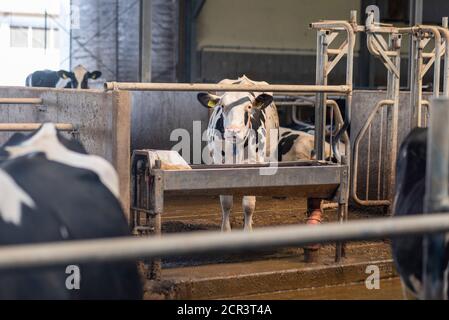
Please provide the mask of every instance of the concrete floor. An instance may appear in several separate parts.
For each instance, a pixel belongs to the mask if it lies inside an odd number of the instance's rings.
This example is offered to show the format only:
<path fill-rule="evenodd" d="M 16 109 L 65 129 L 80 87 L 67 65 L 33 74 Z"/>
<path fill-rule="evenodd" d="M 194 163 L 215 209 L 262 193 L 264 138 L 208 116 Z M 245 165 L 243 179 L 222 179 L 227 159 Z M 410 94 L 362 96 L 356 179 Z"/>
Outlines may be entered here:
<path fill-rule="evenodd" d="M 299 248 L 273 249 L 267 248 L 261 251 L 218 255 L 180 257 L 164 260 L 162 282 L 147 282 L 146 299 L 326 299 L 401 299 L 402 295 L 398 280 L 390 280 L 397 277 L 391 258 L 389 242 L 379 241 L 376 242 L 362 242 L 348 244 L 346 258 L 338 264 L 334 263 L 335 245 L 327 245 L 321 248 L 318 262 L 311 264 L 304 263 L 303 249 Z M 166 200 L 163 218 L 163 232 L 168 233 L 207 230 L 219 230 L 221 217 L 218 198 L 199 197 L 186 199 L 175 198 Z M 279 199 L 265 198 L 258 198 L 253 228 L 262 228 L 266 226 L 299 224 L 304 223 L 306 212 L 306 200 L 298 198 Z M 382 281 L 381 290 L 367 290 L 364 283 L 368 275 L 365 271 L 368 265 L 376 265 L 380 269 Z M 241 199 L 235 199 L 231 221 L 233 229 L 242 229 L 243 215 L 241 207 Z M 379 217 L 383 213 L 351 210 L 349 219 L 367 219 Z M 324 216 L 324 223 L 336 220 L 336 211 L 327 211 Z"/>

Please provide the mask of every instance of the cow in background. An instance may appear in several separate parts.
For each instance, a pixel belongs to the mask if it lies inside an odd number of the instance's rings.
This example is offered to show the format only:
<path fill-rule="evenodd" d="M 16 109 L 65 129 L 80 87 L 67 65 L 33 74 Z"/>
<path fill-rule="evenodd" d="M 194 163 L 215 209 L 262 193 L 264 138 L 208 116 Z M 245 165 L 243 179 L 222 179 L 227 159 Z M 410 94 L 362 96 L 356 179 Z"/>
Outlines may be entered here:
<path fill-rule="evenodd" d="M 119 200 L 119 185 L 118 176 L 112 165 L 102 158 L 88 154 L 80 142 L 64 138 L 52 124 L 45 124 L 31 135 L 15 134 L 0 150 L 0 246 L 19 245 L 121 237 L 130 235 L 130 231 Z M 142 289 L 137 268 L 136 261 L 78 263 L 75 259 L 70 265 L 47 267 L 0 270 L 0 299 L 142 299 Z M 78 268 L 80 277 L 79 287 L 71 288 L 67 287 L 67 269 L 71 266 Z"/>
<path fill-rule="evenodd" d="M 428 129 L 422 128 L 415 128 L 407 137 L 402 144 L 398 155 L 397 166 L 397 172 L 396 191 L 393 211 L 393 215 L 399 217 L 424 213 L 424 206 L 427 152 L 427 135 Z M 423 297 L 423 282 L 422 278 L 423 268 L 423 236 L 406 236 L 392 239 L 392 250 L 395 263 L 401 278 L 405 297 L 410 298 L 418 298 Z M 445 288 L 445 299 L 449 299 L 449 232 L 446 236 L 445 260 L 441 262 L 444 264 L 442 268 L 446 272 L 441 276 L 444 283 L 442 287 Z"/>
<path fill-rule="evenodd" d="M 79 65 L 72 70 L 72 72 L 63 70 L 57 71 L 45 70 L 41 71 L 37 71 L 29 75 L 26 80 L 26 87 L 37 87 L 60 88 L 85 89 L 89 89 L 89 81 L 90 79 L 94 80 L 100 78 L 102 74 L 100 71 L 89 72 L 83 65 Z"/>

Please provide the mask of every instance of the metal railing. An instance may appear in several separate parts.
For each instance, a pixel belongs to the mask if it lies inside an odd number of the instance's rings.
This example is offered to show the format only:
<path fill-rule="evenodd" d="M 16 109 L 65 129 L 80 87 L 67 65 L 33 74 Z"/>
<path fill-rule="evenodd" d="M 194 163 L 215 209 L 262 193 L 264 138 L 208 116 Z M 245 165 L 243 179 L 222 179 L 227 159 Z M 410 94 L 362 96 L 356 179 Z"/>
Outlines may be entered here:
<path fill-rule="evenodd" d="M 43 123 L 0 123 L 0 132 L 29 132 L 37 130 L 41 127 Z M 0 107 L 3 105 L 23 105 L 40 106 L 44 104 L 44 100 L 41 98 L 0 98 Z M 78 130 L 77 126 L 67 123 L 55 123 L 56 129 L 60 131 L 69 132 L 76 136 Z"/>
<path fill-rule="evenodd" d="M 196 254 L 218 253 L 292 246 L 300 246 L 317 243 L 329 243 L 339 241 L 347 241 L 370 240 L 410 235 L 449 232 L 449 213 L 440 214 L 424 215 L 409 217 L 373 219 L 368 221 L 349 222 L 344 224 L 332 223 L 312 227 L 305 225 L 259 229 L 250 233 L 242 231 L 235 231 L 231 233 L 201 232 L 167 235 L 160 237 L 146 237 L 142 238 L 132 237 L 29 245 L 17 245 L 0 248 L 0 269 L 10 268 L 37 267 L 88 262 L 112 261 L 119 260 L 180 256 Z"/>
<path fill-rule="evenodd" d="M 0 132 L 21 132 L 34 131 L 39 129 L 42 125 L 42 123 L 0 123 Z M 75 125 L 66 123 L 55 123 L 55 125 L 56 129 L 60 131 L 71 132 L 75 132 L 77 131 L 77 127 Z"/>
<path fill-rule="evenodd" d="M 43 99 L 41 98 L 0 98 L 0 105 L 7 105 L 11 104 L 18 105 L 42 105 L 43 103 Z"/>

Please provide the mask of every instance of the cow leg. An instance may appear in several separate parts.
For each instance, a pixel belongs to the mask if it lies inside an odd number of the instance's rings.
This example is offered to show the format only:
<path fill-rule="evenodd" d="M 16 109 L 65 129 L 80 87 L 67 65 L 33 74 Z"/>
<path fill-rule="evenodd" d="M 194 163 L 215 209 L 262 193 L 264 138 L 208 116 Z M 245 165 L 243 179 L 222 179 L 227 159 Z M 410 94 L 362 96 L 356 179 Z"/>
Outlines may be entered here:
<path fill-rule="evenodd" d="M 220 200 L 222 209 L 222 224 L 221 229 L 223 232 L 227 232 L 231 231 L 231 229 L 230 216 L 233 205 L 233 196 L 220 196 Z"/>
<path fill-rule="evenodd" d="M 244 196 L 242 202 L 245 220 L 244 223 L 244 230 L 248 231 L 252 231 L 253 215 L 253 214 L 255 210 L 256 201 L 256 197 L 254 196 Z"/>

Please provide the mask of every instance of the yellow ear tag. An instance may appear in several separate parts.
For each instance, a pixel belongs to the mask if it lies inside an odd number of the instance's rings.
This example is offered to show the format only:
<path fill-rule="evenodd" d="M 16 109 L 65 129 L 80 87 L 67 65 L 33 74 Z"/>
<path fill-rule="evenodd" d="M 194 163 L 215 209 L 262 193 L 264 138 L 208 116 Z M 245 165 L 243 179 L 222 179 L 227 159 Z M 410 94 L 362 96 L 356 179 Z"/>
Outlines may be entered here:
<path fill-rule="evenodd" d="M 211 108 L 216 106 L 216 102 L 212 100 L 211 99 L 208 103 L 208 107 L 212 107 Z"/>

